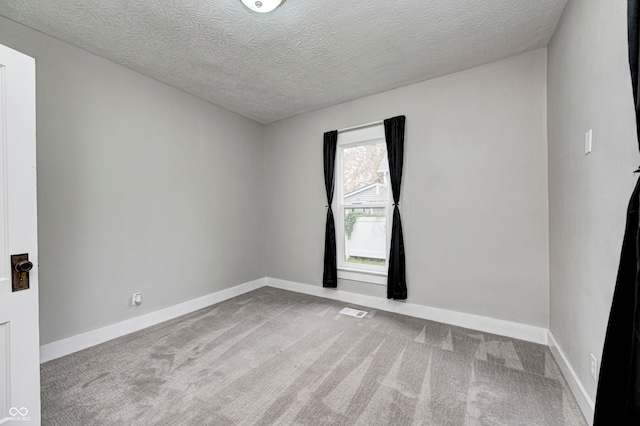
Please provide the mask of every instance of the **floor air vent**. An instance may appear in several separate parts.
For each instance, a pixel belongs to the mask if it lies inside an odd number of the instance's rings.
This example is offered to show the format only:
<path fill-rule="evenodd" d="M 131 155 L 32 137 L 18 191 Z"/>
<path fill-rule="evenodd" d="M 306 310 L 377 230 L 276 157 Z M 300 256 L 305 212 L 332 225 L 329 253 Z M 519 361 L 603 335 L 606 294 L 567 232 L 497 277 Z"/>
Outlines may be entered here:
<path fill-rule="evenodd" d="M 359 318 L 363 318 L 367 313 L 368 312 L 352 309 L 353 308 L 344 307 L 339 313 Z"/>

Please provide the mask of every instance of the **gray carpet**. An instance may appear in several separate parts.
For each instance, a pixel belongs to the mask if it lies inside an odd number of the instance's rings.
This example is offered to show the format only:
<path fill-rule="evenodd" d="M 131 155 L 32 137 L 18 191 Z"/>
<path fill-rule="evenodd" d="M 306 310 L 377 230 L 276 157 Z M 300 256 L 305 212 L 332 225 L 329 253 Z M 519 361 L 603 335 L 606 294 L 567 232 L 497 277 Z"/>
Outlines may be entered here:
<path fill-rule="evenodd" d="M 361 319 L 337 314 L 346 304 L 266 287 L 196 312 L 47 363 L 41 366 L 43 423 L 49 425 L 443 425 L 587 425 L 548 348 L 541 345 L 366 308 L 369 314 Z"/>

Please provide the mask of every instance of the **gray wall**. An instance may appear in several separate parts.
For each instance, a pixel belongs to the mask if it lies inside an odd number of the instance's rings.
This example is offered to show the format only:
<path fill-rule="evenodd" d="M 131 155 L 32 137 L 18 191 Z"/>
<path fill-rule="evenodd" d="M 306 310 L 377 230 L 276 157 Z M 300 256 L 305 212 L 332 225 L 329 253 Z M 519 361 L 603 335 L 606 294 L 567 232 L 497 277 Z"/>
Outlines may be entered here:
<path fill-rule="evenodd" d="M 266 127 L 266 216 L 267 274 L 271 277 L 321 286 L 326 198 L 324 194 L 322 160 L 322 136 L 325 131 L 361 124 L 401 114 L 407 115 L 405 164 L 401 206 L 406 247 L 409 302 L 545 327 L 548 323 L 548 206 L 546 120 L 546 48 L 466 71 L 364 98 L 271 124 Z M 385 287 L 357 282 L 340 282 L 341 289 L 385 297 Z"/>
<path fill-rule="evenodd" d="M 626 19 L 626 1 L 570 1 L 548 49 L 548 99 L 550 255 L 550 329 L 590 396 L 595 398 L 596 382 L 590 376 L 590 352 L 600 359 L 616 275 L 624 227 L 626 207 L 637 176 L 632 173 L 638 166 L 638 160 L 633 101 L 627 58 Z M 593 128 L 593 152 L 584 156 L 584 133 Z"/>
<path fill-rule="evenodd" d="M 104 326 L 264 276 L 264 191 L 261 183 L 264 177 L 263 126 L 91 54 L 0 17 L 0 42 L 36 58 L 37 86 L 37 123 L 41 333 L 42 344 Z M 128 305 L 133 291 L 143 292 L 143 305 L 135 308 Z"/>

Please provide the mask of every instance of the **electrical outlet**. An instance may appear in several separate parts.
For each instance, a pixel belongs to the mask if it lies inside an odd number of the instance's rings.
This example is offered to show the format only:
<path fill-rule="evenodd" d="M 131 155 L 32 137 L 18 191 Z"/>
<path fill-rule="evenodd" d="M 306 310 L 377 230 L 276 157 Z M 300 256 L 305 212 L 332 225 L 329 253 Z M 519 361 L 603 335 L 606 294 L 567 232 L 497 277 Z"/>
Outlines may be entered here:
<path fill-rule="evenodd" d="M 131 300 L 131 304 L 132 306 L 136 306 L 141 305 L 142 301 L 141 293 L 133 293 L 132 296 Z"/>
<path fill-rule="evenodd" d="M 593 354 L 590 354 L 590 372 L 593 379 L 596 380 L 597 370 L 597 360 Z"/>

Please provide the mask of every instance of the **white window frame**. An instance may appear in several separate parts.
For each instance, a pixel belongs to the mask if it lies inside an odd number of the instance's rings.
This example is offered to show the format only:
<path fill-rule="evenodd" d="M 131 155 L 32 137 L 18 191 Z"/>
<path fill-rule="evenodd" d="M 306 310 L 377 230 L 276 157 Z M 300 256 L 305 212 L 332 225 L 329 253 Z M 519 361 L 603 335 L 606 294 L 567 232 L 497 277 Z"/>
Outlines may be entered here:
<path fill-rule="evenodd" d="M 336 189 L 332 207 L 336 215 L 337 265 L 338 278 L 364 282 L 381 285 L 387 285 L 387 280 L 391 233 L 391 216 L 393 201 L 390 182 L 388 182 L 390 194 L 388 203 L 371 203 L 366 206 L 371 207 L 386 207 L 386 267 L 345 263 L 345 232 L 344 227 L 345 207 L 353 207 L 353 205 L 347 206 L 343 205 L 344 197 L 343 172 L 343 157 L 345 148 L 361 145 L 385 142 L 384 125 L 378 124 L 342 132 L 338 134 L 335 175 L 335 185 Z"/>

